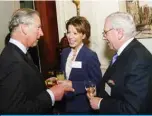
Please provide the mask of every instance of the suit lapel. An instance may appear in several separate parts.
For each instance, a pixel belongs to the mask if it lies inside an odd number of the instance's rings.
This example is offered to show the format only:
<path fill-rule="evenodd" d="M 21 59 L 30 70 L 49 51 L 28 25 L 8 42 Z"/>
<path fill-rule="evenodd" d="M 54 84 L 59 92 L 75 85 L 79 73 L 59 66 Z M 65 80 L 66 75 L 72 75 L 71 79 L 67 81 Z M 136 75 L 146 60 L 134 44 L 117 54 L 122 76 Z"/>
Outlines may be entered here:
<path fill-rule="evenodd" d="M 7 43 L 9 44 L 6 46 L 7 53 L 8 55 L 11 51 L 11 54 L 13 57 L 12 61 L 14 62 L 15 61 L 20 62 L 18 63 L 22 64 L 21 68 L 24 67 L 25 68 L 26 66 L 27 69 L 25 73 L 29 73 L 29 76 L 30 74 L 33 79 L 37 78 L 36 79 L 36 82 L 38 78 L 39 82 L 40 83 L 41 83 L 44 89 L 45 88 L 46 88 L 44 81 L 44 79 L 42 75 L 36 67 L 31 66 L 28 62 L 28 60 L 25 54 L 15 45 L 11 43 Z M 24 77 L 26 75 L 23 74 L 22 76 Z M 33 78 L 32 76 L 33 74 Z"/>
<path fill-rule="evenodd" d="M 109 80 L 111 79 L 112 81 L 114 77 L 113 77 L 116 71 L 120 69 L 121 68 L 123 63 L 126 62 L 126 58 L 128 57 L 129 53 L 132 49 L 132 47 L 139 43 L 135 38 L 131 43 L 127 44 L 129 45 L 124 49 L 120 55 L 120 57 L 119 55 L 116 61 L 113 65 L 110 66 L 110 64 L 106 71 L 100 83 L 102 89 L 98 91 L 100 91 L 100 93 L 98 94 L 103 95 L 104 94 L 105 96 L 104 91 L 105 83 Z"/>
<path fill-rule="evenodd" d="M 129 53 L 133 46 L 137 44 L 139 42 L 135 39 L 130 43 L 128 45 L 122 52 L 113 65 L 109 65 L 109 66 L 103 77 L 107 77 L 106 81 L 109 77 L 110 79 L 110 75 L 112 75 L 115 71 L 116 67 L 120 67 L 118 66 L 121 65 L 121 62 L 125 62 L 124 61 L 127 57 Z"/>
<path fill-rule="evenodd" d="M 25 54 L 25 61 L 35 70 L 39 71 L 39 70 L 35 64 L 34 63 L 34 62 L 29 59 L 28 58 Z"/>
<path fill-rule="evenodd" d="M 76 57 L 75 60 L 75 61 L 79 61 L 82 62 L 83 60 L 83 56 L 85 48 L 85 46 L 83 45 Z M 70 80 L 72 74 L 75 74 L 75 69 L 73 68 L 72 67 L 69 77 Z M 83 68 L 83 67 L 82 66 L 82 68 Z"/>
<path fill-rule="evenodd" d="M 11 43 L 9 43 L 9 46 L 13 48 L 11 49 L 14 49 L 14 52 L 15 56 L 19 59 L 17 60 L 24 61 L 30 65 L 30 67 L 31 67 L 35 70 L 39 72 L 38 68 L 32 63 L 31 63 L 27 57 L 18 47 Z"/>
<path fill-rule="evenodd" d="M 76 58 L 76 61 L 82 61 L 84 52 L 85 50 L 85 46 L 83 45 L 78 54 Z"/>
<path fill-rule="evenodd" d="M 62 57 L 63 57 L 63 69 L 65 72 L 66 66 L 67 59 L 71 50 L 69 47 L 67 50 Z"/>

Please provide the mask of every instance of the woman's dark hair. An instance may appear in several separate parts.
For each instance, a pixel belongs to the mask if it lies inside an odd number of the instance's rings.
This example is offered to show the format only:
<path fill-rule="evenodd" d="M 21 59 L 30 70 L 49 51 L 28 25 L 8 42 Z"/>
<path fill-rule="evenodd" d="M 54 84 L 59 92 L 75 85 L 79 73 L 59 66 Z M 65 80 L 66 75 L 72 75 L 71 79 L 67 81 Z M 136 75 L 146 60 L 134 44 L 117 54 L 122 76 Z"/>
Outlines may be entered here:
<path fill-rule="evenodd" d="M 71 25 L 73 25 L 79 33 L 85 34 L 86 36 L 85 40 L 86 39 L 89 39 L 90 35 L 90 28 L 91 30 L 90 24 L 86 18 L 81 16 L 75 16 L 71 18 L 71 20 L 70 18 L 66 24 L 66 28 L 68 31 L 68 26 Z"/>

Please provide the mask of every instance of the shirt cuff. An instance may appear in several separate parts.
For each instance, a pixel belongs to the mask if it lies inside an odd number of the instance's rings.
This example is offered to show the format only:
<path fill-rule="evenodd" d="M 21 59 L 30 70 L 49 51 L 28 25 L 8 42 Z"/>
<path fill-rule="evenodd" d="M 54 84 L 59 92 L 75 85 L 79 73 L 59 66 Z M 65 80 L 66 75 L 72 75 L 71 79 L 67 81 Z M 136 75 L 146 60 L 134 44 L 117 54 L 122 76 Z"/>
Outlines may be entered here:
<path fill-rule="evenodd" d="M 100 104 L 102 99 L 101 98 L 98 104 L 98 109 L 100 109 Z"/>
<path fill-rule="evenodd" d="M 45 90 L 48 92 L 52 100 L 52 106 L 54 106 L 55 102 L 55 98 L 53 92 L 49 89 Z"/>

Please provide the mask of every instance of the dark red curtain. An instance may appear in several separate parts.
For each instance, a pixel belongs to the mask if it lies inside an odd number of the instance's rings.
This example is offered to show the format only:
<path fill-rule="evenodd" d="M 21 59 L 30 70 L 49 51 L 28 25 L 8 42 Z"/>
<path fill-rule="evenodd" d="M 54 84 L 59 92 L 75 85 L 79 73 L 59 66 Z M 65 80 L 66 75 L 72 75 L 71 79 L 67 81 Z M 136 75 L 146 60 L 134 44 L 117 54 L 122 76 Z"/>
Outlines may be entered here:
<path fill-rule="evenodd" d="M 35 9 L 40 13 L 40 17 L 42 22 L 42 28 L 44 35 L 40 40 L 39 43 L 39 49 L 41 65 L 41 69 L 43 74 L 46 79 L 48 75 L 48 72 L 52 70 L 56 70 L 56 68 L 59 68 L 59 57 L 58 46 L 59 42 L 58 31 L 57 21 L 56 8 L 55 1 L 35 1 Z"/>

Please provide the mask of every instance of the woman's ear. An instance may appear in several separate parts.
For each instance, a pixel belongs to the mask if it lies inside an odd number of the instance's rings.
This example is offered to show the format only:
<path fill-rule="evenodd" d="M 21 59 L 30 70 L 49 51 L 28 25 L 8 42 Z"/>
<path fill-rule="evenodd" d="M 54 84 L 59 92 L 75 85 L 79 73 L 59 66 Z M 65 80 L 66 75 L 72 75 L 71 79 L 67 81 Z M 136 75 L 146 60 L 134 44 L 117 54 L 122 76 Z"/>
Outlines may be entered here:
<path fill-rule="evenodd" d="M 83 34 L 82 40 L 83 39 L 87 38 L 86 37 L 86 34 Z"/>

